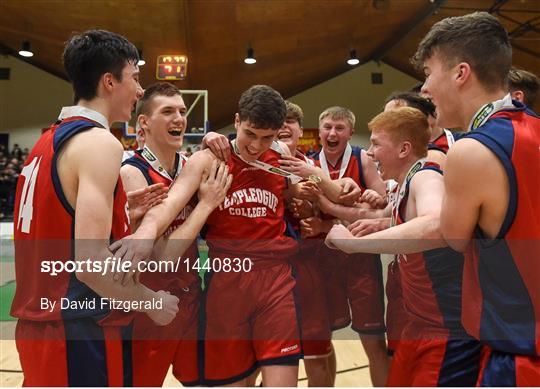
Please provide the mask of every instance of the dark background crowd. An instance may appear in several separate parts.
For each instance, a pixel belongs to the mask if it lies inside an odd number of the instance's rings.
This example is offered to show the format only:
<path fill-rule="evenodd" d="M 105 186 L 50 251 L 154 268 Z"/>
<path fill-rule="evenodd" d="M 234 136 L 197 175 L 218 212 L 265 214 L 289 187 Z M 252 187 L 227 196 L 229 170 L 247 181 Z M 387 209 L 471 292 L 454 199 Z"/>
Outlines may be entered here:
<path fill-rule="evenodd" d="M 12 220 L 13 216 L 13 210 L 15 195 L 16 183 L 22 169 L 23 164 L 28 155 L 28 148 L 21 149 L 18 144 L 14 144 L 11 151 L 4 145 L 0 143 L 0 220 Z"/>

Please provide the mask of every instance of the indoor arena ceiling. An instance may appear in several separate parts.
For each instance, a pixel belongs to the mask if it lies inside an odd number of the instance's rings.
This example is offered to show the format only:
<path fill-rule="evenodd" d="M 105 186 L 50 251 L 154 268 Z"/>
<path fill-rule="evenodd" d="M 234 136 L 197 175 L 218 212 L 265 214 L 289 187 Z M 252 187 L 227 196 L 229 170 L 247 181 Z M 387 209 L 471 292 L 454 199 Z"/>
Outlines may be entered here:
<path fill-rule="evenodd" d="M 446 17 L 466 14 L 478 10 L 488 11 L 497 16 L 509 32 L 513 42 L 515 66 L 540 73 L 540 0 L 533 0 L 256 0 L 70 0 L 0 0 L 0 44 L 4 52 L 13 54 L 18 51 L 23 41 L 29 41 L 35 56 L 25 61 L 65 79 L 61 59 L 63 44 L 73 33 L 96 27 L 110 30 L 123 34 L 140 48 L 147 63 L 141 69 L 143 87 L 155 81 L 157 56 L 161 54 L 186 54 L 188 58 L 187 80 L 174 82 L 181 89 L 209 89 L 210 121 L 214 129 L 231 123 L 237 100 L 243 90 L 255 83 L 269 84 L 288 97 L 351 69 L 345 62 L 351 50 L 355 49 L 361 64 L 370 60 L 382 61 L 414 77 L 421 78 L 408 62 L 419 41 L 432 24 Z M 253 48 L 257 63 L 249 66 L 243 62 L 249 45 Z"/>

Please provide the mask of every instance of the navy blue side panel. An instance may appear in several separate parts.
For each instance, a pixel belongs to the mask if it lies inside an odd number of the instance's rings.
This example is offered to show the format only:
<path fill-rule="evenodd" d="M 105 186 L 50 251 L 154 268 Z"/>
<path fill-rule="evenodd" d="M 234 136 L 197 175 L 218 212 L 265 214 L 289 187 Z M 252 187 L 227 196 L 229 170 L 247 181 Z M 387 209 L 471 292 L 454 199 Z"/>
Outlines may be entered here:
<path fill-rule="evenodd" d="M 428 146 L 428 150 L 434 150 L 439 151 L 445 154 L 446 154 L 444 150 L 438 146 L 433 143 L 429 143 Z"/>
<path fill-rule="evenodd" d="M 425 267 L 432 285 L 439 309 L 442 314 L 445 328 L 449 330 L 451 339 L 463 339 L 466 335 L 461 323 L 462 274 L 463 270 L 464 258 L 462 254 L 449 248 L 441 248 L 424 252 Z"/>
<path fill-rule="evenodd" d="M 490 355 L 483 373 L 482 381 L 480 382 L 480 386 L 485 387 L 516 387 L 516 380 L 515 357 L 513 354 L 500 353 L 493 351 Z"/>
<path fill-rule="evenodd" d="M 73 136 L 83 131 L 96 127 L 100 127 L 100 125 L 92 121 L 88 120 L 84 120 L 80 119 L 82 120 L 67 121 L 59 125 L 56 129 L 53 142 L 53 149 L 55 153 L 59 151 L 63 144 Z"/>
<path fill-rule="evenodd" d="M 75 217 L 75 212 L 74 210 L 67 200 L 63 191 L 58 174 L 57 167 L 57 160 L 59 152 L 64 143 L 73 136 L 83 131 L 96 127 L 96 123 L 84 120 L 77 120 L 68 122 L 62 123 L 56 128 L 53 141 L 53 147 L 54 153 L 51 168 L 51 177 L 55 191 L 60 201 L 67 212 L 73 217 Z"/>
<path fill-rule="evenodd" d="M 123 382 L 125 387 L 132 387 L 133 383 L 132 344 L 133 322 L 129 326 L 123 327 L 121 331 L 122 335 L 123 359 Z"/>
<path fill-rule="evenodd" d="M 352 154 L 356 157 L 358 165 L 359 171 L 359 175 L 360 185 L 365 188 L 367 188 L 365 181 L 362 164 L 361 159 L 361 153 L 362 149 L 360 147 L 356 146 L 352 146 Z"/>
<path fill-rule="evenodd" d="M 477 381 L 480 368 L 480 362 L 482 346 L 480 342 L 473 340 L 449 340 L 446 346 L 445 355 L 439 373 L 439 377 L 437 386 L 448 387 L 474 387 Z"/>
<path fill-rule="evenodd" d="M 517 186 L 515 170 L 512 164 L 512 153 L 514 145 L 514 129 L 510 120 L 506 118 L 498 118 L 489 120 L 484 126 L 469 133 L 464 137 L 474 139 L 482 144 L 492 151 L 498 158 L 503 165 L 509 180 L 510 193 L 508 206 L 504 221 L 498 234 L 497 239 L 502 239 L 510 227 L 515 217 L 517 206 Z"/>
<path fill-rule="evenodd" d="M 108 376 L 106 358 L 106 350 L 103 331 L 92 318 L 87 319 L 71 320 L 64 321 L 64 327 L 66 339 L 66 346 L 68 377 L 68 386 L 73 387 L 104 387 L 108 386 Z"/>
<path fill-rule="evenodd" d="M 479 261 L 478 270 L 480 285 L 483 296 L 483 306 L 480 329 L 480 338 L 496 350 L 520 354 L 535 355 L 535 325 L 536 321 L 533 307 L 529 294 L 505 240 L 499 240 L 494 244 L 488 245 L 482 245 L 479 251 Z"/>
<path fill-rule="evenodd" d="M 299 241 L 301 237 L 300 236 L 300 231 L 295 229 L 293 226 L 293 224 L 289 221 L 287 217 L 285 217 L 285 221 L 286 225 L 285 235 L 290 237 L 296 240 L 297 241 Z"/>
<path fill-rule="evenodd" d="M 152 185 L 153 183 L 148 171 L 149 167 L 146 163 L 146 162 L 135 156 L 133 156 L 125 160 L 122 164 L 122 166 L 129 165 L 134 167 L 138 169 L 142 173 L 146 180 L 148 185 Z"/>
<path fill-rule="evenodd" d="M 456 141 L 464 137 L 467 133 L 467 132 L 458 131 L 454 132 L 452 131 L 454 139 L 454 141 Z"/>

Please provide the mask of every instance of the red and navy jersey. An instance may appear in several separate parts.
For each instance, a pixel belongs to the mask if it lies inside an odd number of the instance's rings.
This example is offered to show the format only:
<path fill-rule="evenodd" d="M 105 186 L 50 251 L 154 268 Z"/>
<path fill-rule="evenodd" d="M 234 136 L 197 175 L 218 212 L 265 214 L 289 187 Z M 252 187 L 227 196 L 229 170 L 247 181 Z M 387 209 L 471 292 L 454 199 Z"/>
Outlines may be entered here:
<path fill-rule="evenodd" d="M 345 171 L 342 177 L 348 177 L 354 179 L 356 183 L 358 183 L 363 192 L 367 188 L 364 177 L 363 173 L 363 169 L 361 159 L 361 153 L 362 149 L 357 146 L 352 146 L 352 153 Z M 340 178 L 339 175 L 341 167 L 343 160 L 343 154 L 334 167 L 328 162 L 328 168 L 330 175 L 330 179 L 336 180 Z M 320 160 L 320 153 L 314 156 L 316 166 L 321 167 Z"/>
<path fill-rule="evenodd" d="M 446 154 L 455 141 L 454 136 L 449 130 L 443 129 L 443 132 L 434 140 L 428 144 L 428 150 L 437 150 L 442 152 Z"/>
<path fill-rule="evenodd" d="M 198 273 L 194 272 L 189 273 L 181 272 L 177 274 L 170 272 L 144 272 L 141 276 L 141 282 L 146 286 L 156 291 L 161 290 L 165 290 L 181 294 L 181 289 L 199 281 Z M 161 174 L 153 168 L 149 162 L 144 158 L 142 150 L 136 150 L 134 155 L 123 162 L 122 165 L 129 165 L 135 167 L 142 173 L 146 180 L 148 185 L 162 183 L 168 187 L 173 183 L 172 179 Z M 168 235 L 185 222 L 197 204 L 196 196 L 193 196 L 188 203 L 180 212 L 165 232 L 164 235 Z M 198 257 L 198 251 L 195 241 L 186 251 L 181 258 L 189 258 L 191 263 L 195 261 Z M 177 152 L 175 163 L 178 173 L 188 160 Z M 180 270 L 184 270 L 184 266 L 180 266 Z"/>
<path fill-rule="evenodd" d="M 404 306 L 407 313 L 408 321 L 404 327 L 401 339 L 415 340 L 427 338 L 433 336 L 452 337 L 456 339 L 463 339 L 465 332 L 461 324 L 461 299 L 462 293 L 463 255 L 447 247 L 416 253 L 398 256 L 398 265 Z M 407 201 L 412 175 L 406 182 L 404 195 L 394 211 L 396 225 L 403 224 L 405 219 Z M 416 172 L 426 170 L 433 170 L 442 173 L 438 164 L 428 162 Z"/>
<path fill-rule="evenodd" d="M 494 349 L 504 352 L 529 355 L 540 355 L 540 194 L 540 117 L 523 105 L 514 101 L 515 108 L 499 111 L 489 118 L 485 124 L 467 134 L 466 138 L 475 139 L 493 152 L 499 159 L 507 174 L 510 193 L 507 211 L 501 228 L 495 239 L 487 239 L 479 227 L 475 231 L 475 247 L 466 262 L 464 273 L 463 323 L 468 333 L 482 340 Z"/>
<path fill-rule="evenodd" d="M 45 261 L 59 261 L 63 263 L 74 260 L 74 247 L 75 211 L 64 195 L 57 169 L 57 158 L 62 148 L 68 140 L 80 133 L 100 125 L 84 117 L 71 117 L 55 124 L 43 133 L 26 160 L 17 184 L 14 219 L 15 261 L 17 287 L 11 310 L 12 316 L 26 320 L 43 321 L 85 317 L 93 317 L 98 320 L 105 319 L 110 312 L 107 305 L 102 308 L 97 294 L 77 279 L 74 272 L 64 271 L 53 276 Z M 130 234 L 127 199 L 119 176 L 114 195 L 111 236 L 111 242 Z M 81 302 L 96 301 L 95 309 L 88 305 L 76 308 L 61 309 L 61 298 L 71 302 Z M 56 302 L 56 306 L 51 310 L 42 308 L 41 299 Z"/>
<path fill-rule="evenodd" d="M 353 179 L 359 186 L 363 193 L 367 188 L 365 182 L 362 163 L 361 160 L 361 155 L 362 149 L 357 146 L 352 146 L 352 152 L 347 166 L 342 177 L 348 177 Z M 328 162 L 327 164 L 331 180 L 336 180 L 340 178 L 340 171 L 343 161 L 344 153 L 334 167 Z M 321 213 L 321 218 L 324 220 L 329 220 L 334 219 L 334 216 L 329 214 Z M 316 167 L 321 167 L 320 158 L 320 152 L 314 158 Z M 327 234 L 321 234 L 314 238 L 320 239 L 324 238 Z"/>
<path fill-rule="evenodd" d="M 241 256 L 264 262 L 277 260 L 282 261 L 296 252 L 297 245 L 295 240 L 285 235 L 286 225 L 284 218 L 285 206 L 283 192 L 287 187 L 287 182 L 285 177 L 262 170 L 248 164 L 233 152 L 228 162 L 229 171 L 233 176 L 232 184 L 223 203 L 212 212 L 207 221 L 207 231 L 206 238 L 210 251 L 210 255 L 232 255 L 232 258 Z M 266 151 L 259 157 L 259 161 L 278 167 L 281 154 L 278 145 Z M 255 260 L 253 265 L 258 266 Z"/>

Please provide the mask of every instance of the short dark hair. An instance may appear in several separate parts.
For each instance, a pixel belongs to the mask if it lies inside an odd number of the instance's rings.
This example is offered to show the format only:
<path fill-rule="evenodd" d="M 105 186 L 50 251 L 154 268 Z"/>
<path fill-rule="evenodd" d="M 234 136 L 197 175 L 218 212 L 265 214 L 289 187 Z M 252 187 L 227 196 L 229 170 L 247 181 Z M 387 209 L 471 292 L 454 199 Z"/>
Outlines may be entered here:
<path fill-rule="evenodd" d="M 260 129 L 272 129 L 276 130 L 282 127 L 286 117 L 287 112 L 285 103 L 281 95 L 277 91 L 270 87 L 265 85 L 254 85 L 244 92 L 239 100 L 238 109 L 238 113 L 240 121 L 249 121 L 253 127 Z"/>
<path fill-rule="evenodd" d="M 75 104 L 81 99 L 90 100 L 96 97 L 98 83 L 102 75 L 109 72 L 118 80 L 122 81 L 122 71 L 126 64 L 130 62 L 136 64 L 139 58 L 137 48 L 124 37 L 115 33 L 103 30 L 89 30 L 81 34 L 73 36 L 66 44 L 63 55 L 64 67 L 73 86 Z"/>
<path fill-rule="evenodd" d="M 300 127 L 302 127 L 303 118 L 304 116 L 303 111 L 300 106 L 287 100 L 285 101 L 287 112 L 286 120 L 287 119 L 292 119 L 297 121 Z"/>
<path fill-rule="evenodd" d="M 537 93 L 540 87 L 540 82 L 537 76 L 534 74 L 525 70 L 512 68 L 509 72 L 508 77 L 509 91 L 512 92 L 519 90 L 523 92 L 524 96 L 524 101 L 527 106 L 532 107 L 536 101 Z"/>
<path fill-rule="evenodd" d="M 391 101 L 395 100 L 399 100 L 405 102 L 407 106 L 415 108 L 419 110 L 426 115 L 426 117 L 432 116 L 436 118 L 436 108 L 434 104 L 429 100 L 423 97 L 416 93 L 412 92 L 404 92 L 398 91 L 392 93 L 385 101 L 385 105 Z"/>
<path fill-rule="evenodd" d="M 147 115 L 150 113 L 150 105 L 153 100 L 156 96 L 173 96 L 177 95 L 181 96 L 181 92 L 177 87 L 170 83 L 166 82 L 158 82 L 151 85 L 145 89 L 143 97 L 138 101 L 136 111 L 136 115 L 144 114 Z"/>
<path fill-rule="evenodd" d="M 411 60 L 418 69 L 423 69 L 424 63 L 436 53 L 449 68 L 463 61 L 469 64 L 480 82 L 489 92 L 499 88 L 506 88 L 507 75 L 512 63 L 512 48 L 506 31 L 497 18 L 485 12 L 476 12 L 463 16 L 446 18 L 433 25 L 431 29 L 421 41 L 418 48 Z"/>

